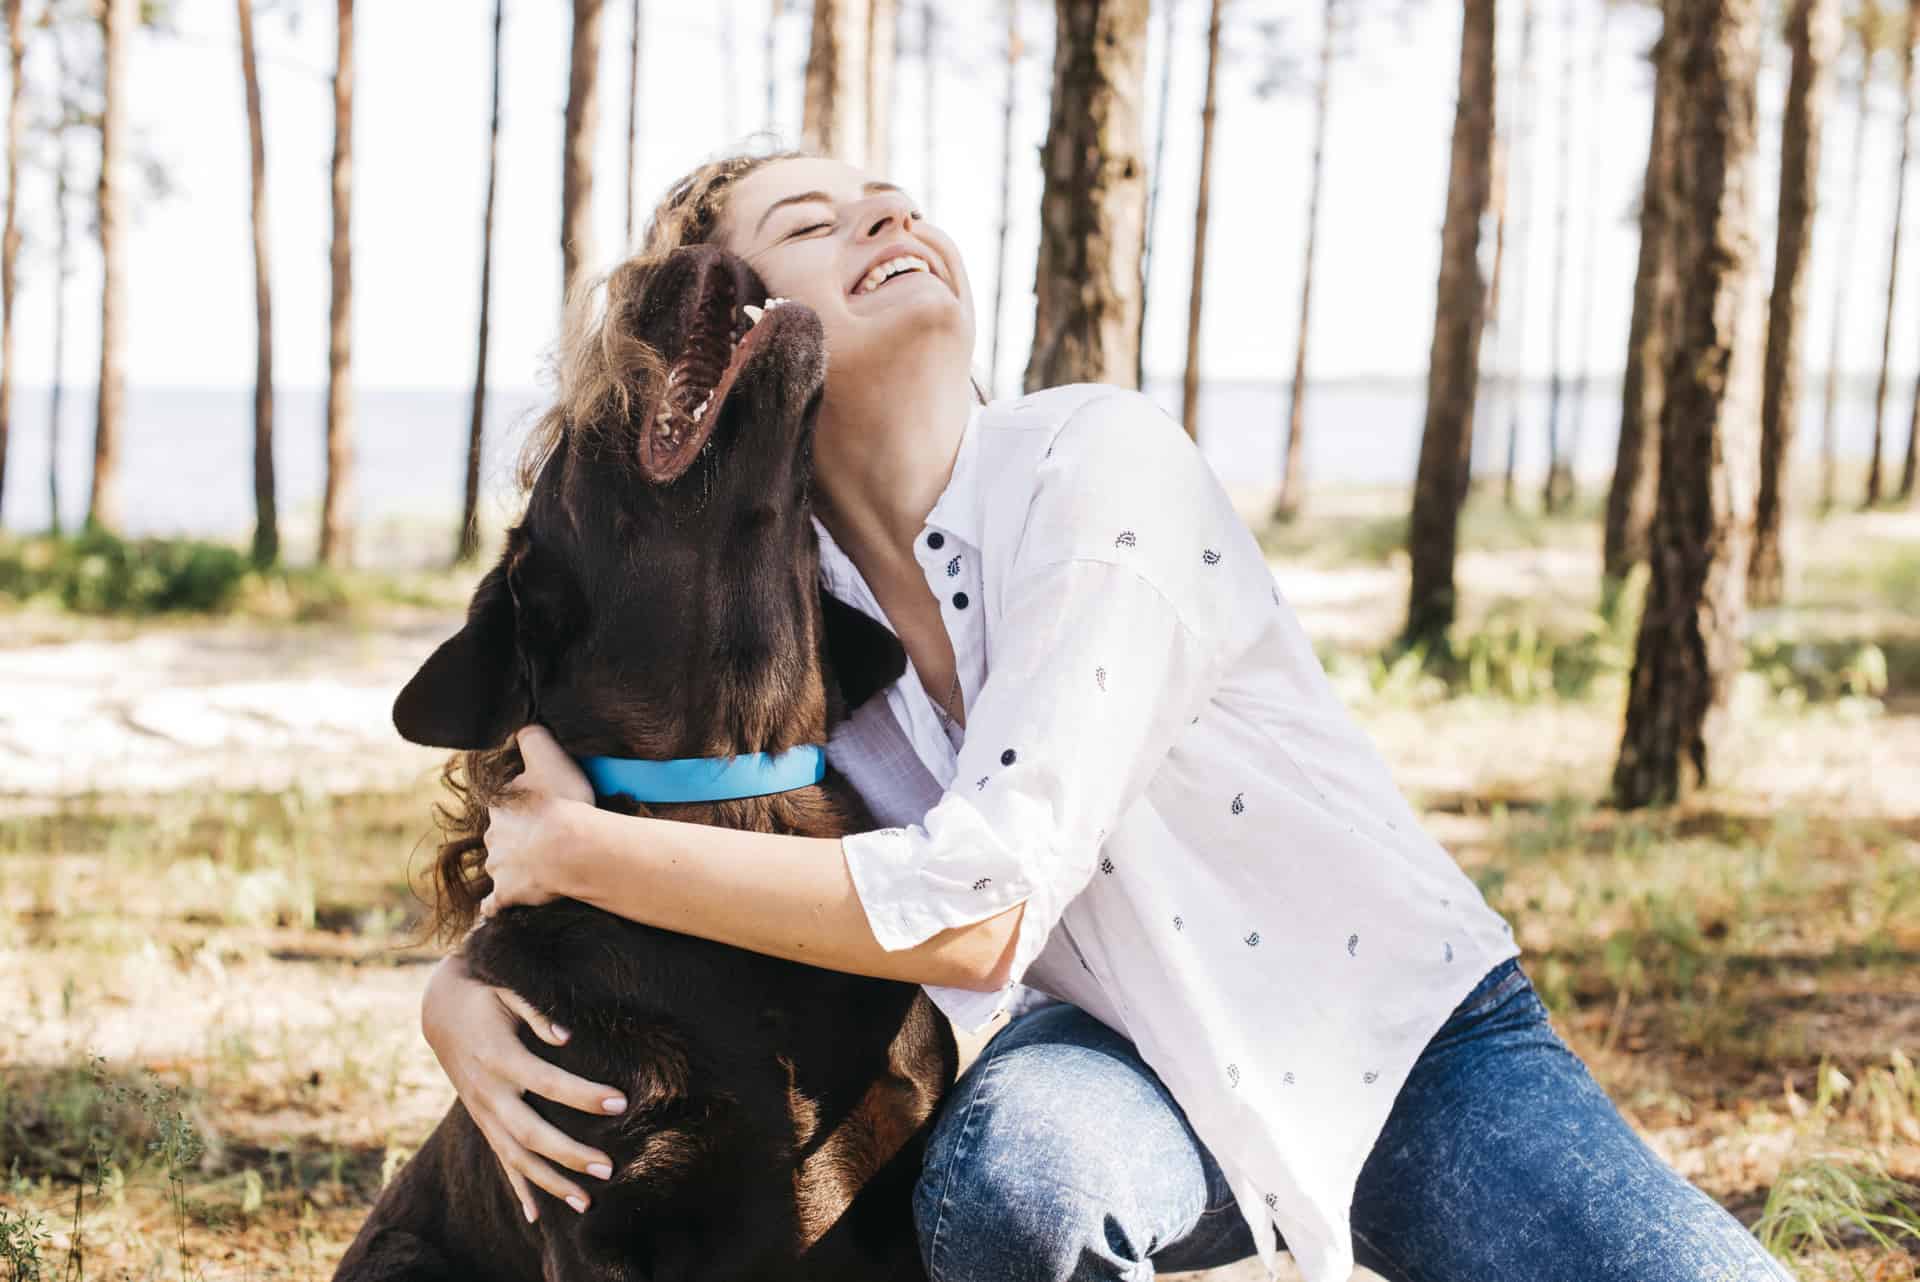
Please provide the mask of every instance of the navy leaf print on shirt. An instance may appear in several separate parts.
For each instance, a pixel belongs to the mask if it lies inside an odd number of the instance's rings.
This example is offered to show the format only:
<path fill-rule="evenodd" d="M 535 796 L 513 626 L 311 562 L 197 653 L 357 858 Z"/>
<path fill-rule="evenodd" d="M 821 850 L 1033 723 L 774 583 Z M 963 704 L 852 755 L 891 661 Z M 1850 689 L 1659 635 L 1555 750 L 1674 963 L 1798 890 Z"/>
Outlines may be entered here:
<path fill-rule="evenodd" d="M 1261 937 L 1258 931 L 1252 931 L 1244 938 L 1244 942 L 1250 947 L 1256 946 L 1261 942 Z"/>
<path fill-rule="evenodd" d="M 1347 942 L 1346 948 L 1350 956 L 1357 956 L 1357 947 L 1360 937 L 1356 934 L 1351 934 Z"/>
<path fill-rule="evenodd" d="M 1094 672 L 1095 679 L 1099 689 L 1104 693 L 1107 688 L 1106 680 L 1107 676 L 1107 671 L 1104 666 L 1097 666 Z"/>
<path fill-rule="evenodd" d="M 976 790 L 983 790 L 989 780 L 989 777 L 984 776 L 977 780 L 976 785 Z"/>
<path fill-rule="evenodd" d="M 946 569 L 946 573 L 950 578 L 958 575 L 961 564 L 961 557 L 956 554 L 947 564 Z"/>
<path fill-rule="evenodd" d="M 991 884 L 991 877 L 982 877 L 972 883 L 972 889 L 976 891 L 982 890 Z"/>
<path fill-rule="evenodd" d="M 1377 1071 L 1370 1071 L 1364 1072 L 1363 1081 L 1368 1084 L 1371 1084 L 1377 1080 L 1379 1075 Z"/>
<path fill-rule="evenodd" d="M 1243 813 L 1245 809 L 1244 796 L 1243 792 L 1234 796 L 1230 807 L 1231 813 L 1237 816 Z"/>
<path fill-rule="evenodd" d="M 1451 963 L 1454 959 L 1454 951 L 1450 942 L 1444 943 L 1444 956 L 1446 962 Z"/>
<path fill-rule="evenodd" d="M 1103 874 L 1112 874 L 1115 870 L 1115 865 L 1111 859 L 1103 856 L 1099 862 L 1099 867 Z"/>
<path fill-rule="evenodd" d="M 1226 1074 L 1232 1086 L 1237 1087 L 1239 1083 L 1241 1074 L 1237 1065 L 1231 1063 L 1226 1066 Z"/>
<path fill-rule="evenodd" d="M 1221 559 L 1221 554 L 1211 548 L 1203 550 L 1203 561 L 1209 565 L 1214 565 L 1219 563 Z"/>
<path fill-rule="evenodd" d="M 1135 547 L 1137 542 L 1135 534 L 1132 530 L 1123 530 L 1116 538 L 1114 542 L 1115 547 Z"/>
<path fill-rule="evenodd" d="M 1286 1086 L 1295 1084 L 1295 1074 L 1291 1071 L 1286 1071 L 1283 1075 L 1283 1082 Z"/>
<path fill-rule="evenodd" d="M 1264 1202 L 1270 1209 L 1277 1209 L 1277 1194 L 1269 1193 L 1265 1195 Z"/>
<path fill-rule="evenodd" d="M 1183 930 L 1184 923 L 1183 918 L 1179 915 L 1175 915 L 1172 919 L 1173 925 L 1177 932 Z"/>

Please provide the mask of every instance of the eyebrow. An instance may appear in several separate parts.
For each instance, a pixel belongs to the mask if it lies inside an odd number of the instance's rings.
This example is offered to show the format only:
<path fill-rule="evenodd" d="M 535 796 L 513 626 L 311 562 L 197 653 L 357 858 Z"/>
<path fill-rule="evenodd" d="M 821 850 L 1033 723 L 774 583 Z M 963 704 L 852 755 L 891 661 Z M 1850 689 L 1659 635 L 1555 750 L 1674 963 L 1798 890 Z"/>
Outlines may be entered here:
<path fill-rule="evenodd" d="M 768 219 L 777 211 L 783 207 L 797 203 L 816 202 L 831 204 L 833 199 L 828 193 L 815 190 L 788 196 L 773 203 L 762 215 L 755 227 L 755 235 L 759 234 Z M 869 181 L 863 185 L 863 195 L 881 191 L 903 192 L 902 188 L 889 182 Z"/>

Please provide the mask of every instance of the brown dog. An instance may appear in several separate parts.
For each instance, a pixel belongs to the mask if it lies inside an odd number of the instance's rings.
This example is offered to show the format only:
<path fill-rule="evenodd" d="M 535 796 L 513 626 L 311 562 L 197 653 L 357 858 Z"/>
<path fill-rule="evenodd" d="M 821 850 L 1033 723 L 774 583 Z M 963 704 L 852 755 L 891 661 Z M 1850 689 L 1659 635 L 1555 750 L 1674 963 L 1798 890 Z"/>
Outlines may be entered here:
<path fill-rule="evenodd" d="M 467 750 L 448 774 L 467 804 L 439 858 L 440 925 L 449 936 L 468 926 L 484 893 L 484 806 L 507 791 L 519 762 L 506 744 L 519 725 L 540 720 L 570 753 L 656 760 L 766 752 L 825 742 L 830 723 L 904 671 L 904 654 L 891 632 L 819 591 L 807 491 L 825 356 L 818 317 L 797 303 L 774 308 L 755 324 L 741 306 L 766 301 L 765 287 L 740 258 L 703 246 L 621 267 L 609 281 L 605 320 L 578 345 L 545 436 L 525 516 L 473 596 L 464 628 L 435 652 L 396 699 L 395 724 L 410 741 Z M 929 1118 L 956 1070 L 952 1032 L 917 986 L 813 968 L 624 920 L 572 900 L 503 910 L 469 935 L 464 953 L 475 976 L 516 991 L 573 1033 L 557 1050 L 522 1032 L 527 1046 L 565 1069 L 624 1091 L 624 1116 L 588 1116 L 535 1097 L 541 1115 L 612 1157 L 613 1172 L 581 1215 L 536 1188 L 541 1215 L 528 1225 L 484 1138 L 458 1102 L 383 1193 L 336 1272 L 336 1279 L 592 1279 L 613 1282 L 923 1279 L 909 1204 Z M 758 797 L 645 806 L 624 795 L 600 797 L 603 808 L 757 830 L 830 837 L 875 826 L 853 790 L 831 770 L 818 784 Z"/>

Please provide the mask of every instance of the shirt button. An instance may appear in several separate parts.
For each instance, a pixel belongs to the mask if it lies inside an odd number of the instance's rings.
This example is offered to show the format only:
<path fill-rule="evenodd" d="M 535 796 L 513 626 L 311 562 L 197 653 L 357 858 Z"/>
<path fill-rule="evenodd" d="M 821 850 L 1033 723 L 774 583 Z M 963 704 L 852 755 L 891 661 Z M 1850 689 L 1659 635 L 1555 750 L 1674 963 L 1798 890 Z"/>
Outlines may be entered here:
<path fill-rule="evenodd" d="M 933 531 L 928 533 L 926 541 L 928 547 L 936 550 L 942 547 L 944 543 L 944 535 L 938 531 Z"/>
<path fill-rule="evenodd" d="M 955 592 L 952 597 L 952 602 L 956 609 L 965 609 L 969 602 L 969 598 L 965 592 Z"/>

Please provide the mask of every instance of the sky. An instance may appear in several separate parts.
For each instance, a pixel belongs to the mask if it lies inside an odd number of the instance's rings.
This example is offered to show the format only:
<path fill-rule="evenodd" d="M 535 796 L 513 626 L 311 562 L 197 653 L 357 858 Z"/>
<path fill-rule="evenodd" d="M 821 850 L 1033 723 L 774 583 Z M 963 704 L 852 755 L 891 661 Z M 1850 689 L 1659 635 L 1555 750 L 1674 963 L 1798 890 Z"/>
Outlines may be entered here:
<path fill-rule="evenodd" d="M 473 379 L 489 89 L 490 0 L 380 0 L 357 8 L 353 361 L 360 386 L 461 387 Z M 1369 21 L 1341 49 L 1330 128 L 1310 356 L 1316 378 L 1422 377 L 1426 370 L 1458 65 L 1459 5 L 1413 0 L 1402 19 Z M 128 372 L 134 386 L 249 386 L 253 375 L 254 319 L 246 128 L 233 5 L 222 0 L 177 0 L 174 35 L 141 34 L 131 54 L 130 114 L 140 147 L 168 173 L 172 194 L 138 205 L 128 259 Z M 1319 5 L 1302 0 L 1234 0 L 1221 76 L 1201 356 L 1207 378 L 1284 380 L 1292 365 L 1305 234 L 1311 98 Z M 1553 224 L 1563 166 L 1572 213 L 1564 359 L 1573 366 L 1584 328 L 1588 364 L 1600 375 L 1617 372 L 1624 349 L 1638 240 L 1633 214 L 1648 138 L 1650 21 L 1631 6 L 1611 18 L 1602 83 L 1589 79 L 1598 5 L 1544 2 L 1540 24 L 1532 240 L 1521 363 L 1535 375 L 1549 370 Z M 559 0 L 508 0 L 490 381 L 510 388 L 541 385 L 558 320 L 560 164 L 571 7 Z M 257 20 L 265 109 L 277 380 L 289 387 L 324 383 L 327 355 L 333 5 L 308 1 L 294 26 L 283 4 Z M 943 3 L 930 195 L 917 3 L 905 2 L 890 176 L 958 241 L 977 292 L 977 366 L 986 373 L 1000 173 L 1001 4 Z M 640 172 L 643 211 L 678 175 L 765 125 L 767 2 L 650 0 L 641 81 Z M 1149 376 L 1178 376 L 1185 351 L 1207 6 L 1188 0 L 1177 7 L 1168 137 L 1145 345 Z M 1852 273 L 1845 368 L 1858 374 L 1877 367 L 1896 136 L 1891 83 L 1867 138 L 1867 182 L 1851 255 L 1841 258 L 1838 216 L 1826 218 L 1815 252 L 1809 364 L 1824 369 L 1834 271 Z M 1031 335 L 1033 262 L 1052 37 L 1050 5 L 1028 4 L 1016 123 L 1014 210 L 998 391 L 1016 388 Z M 623 249 L 628 5 L 607 0 L 594 207 L 600 268 Z M 42 386 L 52 374 L 50 177 L 29 172 L 20 192 L 29 237 L 16 316 L 20 381 Z M 86 385 L 97 367 L 98 263 L 84 240 L 69 292 L 68 379 Z M 807 20 L 791 12 L 775 22 L 776 131 L 797 136 Z M 1772 49 L 1762 83 L 1760 251 L 1769 262 L 1784 52 Z M 1837 96 L 1821 190 L 1837 215 L 1854 126 L 1850 92 Z M 1276 15 L 1299 78 L 1283 94 L 1256 95 L 1267 48 L 1257 24 Z M 1563 137 L 1558 110 L 1565 13 L 1577 19 L 1573 133 Z M 1148 145 L 1158 110 L 1160 26 L 1156 17 L 1149 61 Z M 1896 359 L 1920 346 L 1909 302 L 1894 333 Z M 1589 205 L 1599 231 L 1590 273 L 1583 247 Z M 721 28 L 732 14 L 735 66 L 723 63 Z M 82 157 L 80 181 L 90 191 L 96 162 Z"/>

